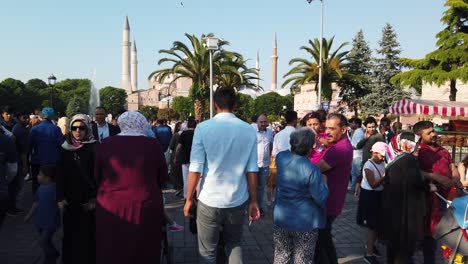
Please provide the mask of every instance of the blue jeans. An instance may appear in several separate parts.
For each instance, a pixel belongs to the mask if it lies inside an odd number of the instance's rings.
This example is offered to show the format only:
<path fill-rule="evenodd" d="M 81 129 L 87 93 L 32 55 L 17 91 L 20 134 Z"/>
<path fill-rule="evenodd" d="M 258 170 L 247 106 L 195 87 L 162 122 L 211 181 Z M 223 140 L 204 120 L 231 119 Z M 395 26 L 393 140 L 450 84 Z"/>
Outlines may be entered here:
<path fill-rule="evenodd" d="M 216 208 L 208 206 L 199 201 L 197 208 L 197 219 L 198 241 L 199 253 L 200 257 L 199 262 L 201 264 L 216 264 L 217 249 L 221 227 L 222 227 L 223 237 L 225 244 L 225 252 L 230 264 L 243 264 L 241 243 L 242 245 L 242 236 L 244 220 L 247 218 L 245 213 L 247 202 L 238 207 L 228 208 Z"/>
<path fill-rule="evenodd" d="M 362 161 L 362 157 L 355 157 L 357 158 L 353 158 L 352 163 L 351 178 L 352 176 L 351 183 L 351 190 L 354 191 L 355 189 L 356 183 L 361 173 L 362 168 L 361 165 Z"/>
<path fill-rule="evenodd" d="M 263 168 L 259 168 L 258 177 L 257 197 L 258 204 L 260 209 L 262 209 L 262 211 L 266 211 L 266 187 L 267 179 L 269 175 L 269 167 L 261 167 Z"/>

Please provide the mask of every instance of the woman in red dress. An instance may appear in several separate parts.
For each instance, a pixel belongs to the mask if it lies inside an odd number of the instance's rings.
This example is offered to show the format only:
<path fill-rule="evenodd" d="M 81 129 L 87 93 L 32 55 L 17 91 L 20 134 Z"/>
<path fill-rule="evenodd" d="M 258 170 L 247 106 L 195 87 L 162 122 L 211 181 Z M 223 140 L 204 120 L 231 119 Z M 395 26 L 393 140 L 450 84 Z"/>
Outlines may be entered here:
<path fill-rule="evenodd" d="M 96 223 L 97 263 L 137 263 L 141 264 L 148 263 L 158 263 L 160 252 L 161 233 L 164 216 L 161 185 L 167 178 L 167 167 L 161 146 L 157 140 L 145 135 L 150 126 L 144 116 L 137 112 L 128 111 L 121 115 L 117 121 L 122 131 L 117 136 L 106 138 L 98 148 L 96 156 L 95 171 L 96 179 L 99 186 L 97 195 L 96 214 Z"/>

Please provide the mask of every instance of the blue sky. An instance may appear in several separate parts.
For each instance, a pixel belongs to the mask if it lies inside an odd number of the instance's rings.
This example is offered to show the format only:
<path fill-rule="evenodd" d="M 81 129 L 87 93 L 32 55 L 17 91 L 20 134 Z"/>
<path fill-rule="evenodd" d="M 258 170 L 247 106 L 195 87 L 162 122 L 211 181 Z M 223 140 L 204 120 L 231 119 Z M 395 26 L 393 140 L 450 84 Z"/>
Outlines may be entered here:
<path fill-rule="evenodd" d="M 0 80 L 10 77 L 24 81 L 34 78 L 40 78 L 47 82 L 47 77 L 52 73 L 60 80 L 67 78 L 90 78 L 96 69 L 96 86 L 100 88 L 109 85 L 119 87 L 121 76 L 122 29 L 125 16 L 128 15 L 131 29 L 131 39 L 135 37 L 138 50 L 139 69 L 138 88 L 147 89 L 147 78 L 149 73 L 158 68 L 157 62 L 161 57 L 158 50 L 170 48 L 174 40 L 186 41 L 184 32 L 199 35 L 210 32 L 232 43 L 227 49 L 239 52 L 250 59 L 249 66 L 254 67 L 257 48 L 260 53 L 261 85 L 269 90 L 271 78 L 271 54 L 274 31 L 278 37 L 278 83 L 282 84 L 283 76 L 289 69 L 288 63 L 291 58 L 306 56 L 298 47 L 306 44 L 308 39 L 318 38 L 320 33 L 320 2 L 316 0 L 309 4 L 304 0 L 237 0 L 233 1 L 217 0 L 100 0 L 61 1 L 54 0 L 4 0 L 0 9 Z M 387 21 L 394 27 L 403 51 L 402 57 L 420 58 L 435 48 L 436 35 L 443 27 L 440 21 L 444 9 L 444 1 L 410 0 L 354 0 L 325 0 L 324 25 L 324 38 L 335 36 L 335 46 L 346 41 L 350 42 L 361 28 L 373 51 L 377 48 L 383 26 Z"/>

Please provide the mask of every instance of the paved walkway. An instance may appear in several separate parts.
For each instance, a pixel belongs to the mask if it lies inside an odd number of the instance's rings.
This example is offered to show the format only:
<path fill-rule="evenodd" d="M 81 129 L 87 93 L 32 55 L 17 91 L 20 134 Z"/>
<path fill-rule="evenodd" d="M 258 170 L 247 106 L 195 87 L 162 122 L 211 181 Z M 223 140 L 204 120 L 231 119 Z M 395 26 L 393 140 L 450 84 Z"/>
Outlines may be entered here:
<path fill-rule="evenodd" d="M 24 223 L 24 214 L 17 217 L 7 217 L 0 233 L 0 264 L 30 264 L 41 263 L 41 252 L 38 246 L 36 231 L 32 223 Z M 364 247 L 366 231 L 355 224 L 357 203 L 352 196 L 348 194 L 343 214 L 334 222 L 333 233 L 339 258 L 339 263 L 364 263 L 362 257 L 365 251 Z M 181 232 L 168 233 L 173 263 L 197 263 L 197 241 L 195 236 L 189 232 L 189 221 L 182 216 L 183 200 L 174 196 L 174 190 L 166 190 L 165 195 L 167 202 L 166 207 L 177 223 L 184 224 L 185 230 Z M 254 223 L 249 227 L 247 222 L 244 226 L 243 253 L 246 264 L 265 264 L 273 262 L 272 224 L 271 213 L 271 207 L 269 213 L 258 222 Z M 25 185 L 24 193 L 20 197 L 22 209 L 28 209 L 31 203 L 30 184 Z M 54 241 L 58 248 L 60 247 L 61 234 L 60 230 L 55 236 Z M 416 263 L 422 263 L 420 252 Z M 380 251 L 384 252 L 383 248 L 379 246 Z M 383 264 L 385 258 L 381 258 Z M 440 259 L 437 263 L 443 263 Z"/>

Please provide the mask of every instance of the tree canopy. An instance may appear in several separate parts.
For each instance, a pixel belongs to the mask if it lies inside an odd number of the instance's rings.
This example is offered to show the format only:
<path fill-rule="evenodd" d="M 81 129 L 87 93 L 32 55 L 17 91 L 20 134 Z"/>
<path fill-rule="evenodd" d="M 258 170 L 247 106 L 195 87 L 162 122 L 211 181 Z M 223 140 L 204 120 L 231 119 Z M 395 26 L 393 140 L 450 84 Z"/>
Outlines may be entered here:
<path fill-rule="evenodd" d="M 371 88 L 371 77 L 373 65 L 372 51 L 364 37 L 364 33 L 361 29 L 353 39 L 352 47 L 347 57 L 347 61 L 343 68 L 349 73 L 339 80 L 338 85 L 341 89 L 340 94 L 341 99 L 340 104 L 345 104 L 349 109 L 353 109 L 355 115 L 357 115 L 362 103 L 363 97 L 369 93 Z"/>
<path fill-rule="evenodd" d="M 163 49 L 158 52 L 167 56 L 159 60 L 158 64 L 168 63 L 171 64 L 168 68 L 164 68 L 153 72 L 149 75 L 149 79 L 155 75 L 158 81 L 161 82 L 170 76 L 174 77 L 173 82 L 180 78 L 188 78 L 192 80 L 192 85 L 189 92 L 190 96 L 194 102 L 195 112 L 195 118 L 199 120 L 203 119 L 205 111 L 205 102 L 209 99 L 210 60 L 209 62 L 210 52 L 204 45 L 204 39 L 207 37 L 213 37 L 213 34 L 202 34 L 200 38 L 186 33 L 185 35 L 191 44 L 187 45 L 180 41 L 175 41 L 171 49 Z M 214 83 L 223 86 L 248 83 L 252 79 L 251 70 L 245 66 L 245 61 L 239 53 L 228 51 L 223 48 L 230 43 L 224 40 L 220 40 L 218 50 L 214 51 L 212 55 Z"/>
<path fill-rule="evenodd" d="M 401 67 L 398 61 L 401 51 L 399 42 L 397 40 L 397 35 L 391 25 L 387 23 L 382 30 L 382 36 L 379 42 L 379 47 L 376 51 L 379 57 L 375 59 L 375 64 L 372 77 L 372 90 L 368 95 L 364 97 L 363 104 L 363 112 L 367 114 L 377 114 L 384 113 L 390 105 L 394 102 L 409 96 L 406 92 L 402 90 L 400 86 L 390 82 L 390 79 L 397 74 L 401 72 Z"/>
<path fill-rule="evenodd" d="M 106 108 L 108 113 L 112 114 L 112 116 L 116 116 L 125 111 L 125 107 L 126 103 L 127 95 L 124 89 L 114 87 L 110 86 L 107 86 L 99 90 L 100 100 L 101 107 L 102 106 Z"/>
<path fill-rule="evenodd" d="M 309 46 L 301 46 L 300 49 L 306 51 L 312 60 L 301 58 L 294 58 L 290 60 L 289 65 L 296 64 L 282 77 L 289 77 L 284 82 L 282 86 L 283 88 L 291 84 L 293 91 L 304 84 L 315 82 L 316 89 L 318 87 L 320 54 L 320 39 L 314 39 L 314 41 L 310 40 L 308 41 Z M 326 98 L 326 100 L 331 101 L 332 93 L 332 83 L 336 82 L 343 77 L 342 64 L 346 58 L 348 51 L 340 51 L 348 44 L 347 42 L 340 44 L 336 50 L 332 51 L 334 36 L 328 40 L 324 38 L 322 40 L 322 49 L 323 54 L 322 59 L 322 65 L 323 69 L 322 74 L 322 84 L 321 97 Z"/>
<path fill-rule="evenodd" d="M 447 0 L 445 4 L 447 8 L 440 21 L 445 24 L 445 28 L 436 35 L 437 41 L 437 49 L 429 53 L 422 59 L 417 59 L 403 58 L 398 61 L 403 65 L 412 69 L 392 77 L 392 82 L 414 87 L 420 89 L 423 82 L 439 85 L 443 85 L 449 82 L 450 86 L 450 92 L 449 101 L 456 101 L 456 94 L 457 92 L 456 81 L 460 80 L 468 83 L 468 0 Z"/>

